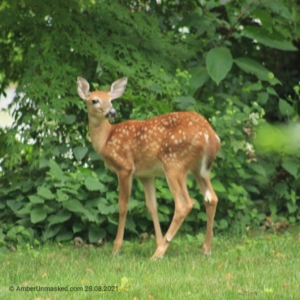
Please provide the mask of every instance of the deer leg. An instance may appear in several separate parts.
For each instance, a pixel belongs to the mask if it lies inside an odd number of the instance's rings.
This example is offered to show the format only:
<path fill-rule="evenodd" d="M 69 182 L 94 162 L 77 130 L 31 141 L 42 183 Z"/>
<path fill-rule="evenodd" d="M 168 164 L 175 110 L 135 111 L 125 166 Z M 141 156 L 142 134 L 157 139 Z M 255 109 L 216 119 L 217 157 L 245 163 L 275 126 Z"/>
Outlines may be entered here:
<path fill-rule="evenodd" d="M 119 193 L 118 203 L 119 209 L 119 218 L 118 229 L 116 237 L 114 242 L 114 246 L 113 251 L 114 253 L 118 252 L 121 248 L 123 243 L 124 231 L 126 219 L 126 217 L 128 209 L 128 204 L 130 196 L 132 183 L 132 173 L 127 171 L 125 173 L 124 171 L 118 173 Z"/>
<path fill-rule="evenodd" d="M 139 178 L 143 186 L 145 193 L 146 205 L 149 212 L 151 216 L 153 221 L 156 239 L 156 244 L 157 246 L 161 243 L 162 239 L 162 234 L 157 211 L 156 189 L 155 182 L 155 178 Z"/>
<path fill-rule="evenodd" d="M 195 172 L 194 171 L 194 175 L 203 195 L 205 203 L 207 218 L 207 223 L 205 240 L 203 246 L 203 253 L 206 254 L 210 254 L 211 252 L 211 243 L 213 235 L 213 226 L 216 209 L 218 201 L 217 195 L 216 194 L 213 189 L 210 179 L 209 174 L 205 177 L 203 177 L 199 174 Z"/>
<path fill-rule="evenodd" d="M 171 172 L 165 172 L 169 187 L 171 191 L 174 198 L 175 204 L 175 212 L 172 221 L 168 230 L 159 246 L 157 248 L 153 256 L 152 255 L 152 260 L 163 257 L 170 244 L 170 243 L 176 234 L 186 217 L 189 213 L 194 205 L 194 201 L 189 197 L 186 185 L 186 174 L 174 172 L 170 171 Z"/>

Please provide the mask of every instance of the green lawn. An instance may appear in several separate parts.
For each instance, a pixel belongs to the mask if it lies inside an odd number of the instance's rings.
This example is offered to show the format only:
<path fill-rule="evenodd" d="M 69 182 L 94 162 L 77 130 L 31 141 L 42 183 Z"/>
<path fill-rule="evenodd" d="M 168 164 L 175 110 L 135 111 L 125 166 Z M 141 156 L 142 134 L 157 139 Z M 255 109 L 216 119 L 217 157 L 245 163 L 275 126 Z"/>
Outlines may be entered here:
<path fill-rule="evenodd" d="M 111 256 L 112 242 L 98 248 L 86 246 L 75 246 L 68 244 L 46 244 L 39 248 L 32 249 L 27 245 L 15 252 L 0 254 L 0 300 L 7 300 L 30 299 L 34 300 L 73 299 L 199 299 L 300 299 L 300 228 L 298 227 L 279 235 L 265 232 L 238 236 L 215 236 L 213 240 L 213 253 L 209 256 L 203 256 L 200 251 L 203 238 L 202 233 L 196 236 L 184 235 L 178 236 L 172 243 L 164 259 L 152 262 L 150 258 L 155 249 L 155 241 L 150 238 L 142 241 L 134 240 L 124 244 L 123 252 L 117 256 Z M 67 291 L 22 291 L 41 287 L 54 289 L 58 287 Z M 99 288 L 114 289 L 114 291 L 99 291 Z M 11 286 L 15 291 L 9 291 Z"/>

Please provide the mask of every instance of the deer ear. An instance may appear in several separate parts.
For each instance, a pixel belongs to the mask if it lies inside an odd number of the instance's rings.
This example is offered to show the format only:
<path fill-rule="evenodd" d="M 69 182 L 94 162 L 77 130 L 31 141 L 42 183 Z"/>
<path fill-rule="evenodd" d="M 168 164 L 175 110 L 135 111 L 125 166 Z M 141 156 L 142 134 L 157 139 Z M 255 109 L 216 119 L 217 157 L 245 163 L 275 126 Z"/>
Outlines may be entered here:
<path fill-rule="evenodd" d="M 112 100 L 113 100 L 120 97 L 124 92 L 127 84 L 128 78 L 126 77 L 122 77 L 124 78 L 119 79 L 112 84 L 110 88 L 109 90 L 108 88 L 108 94 L 110 95 L 111 99 Z"/>
<path fill-rule="evenodd" d="M 78 77 L 77 80 L 77 91 L 79 96 L 85 101 L 89 94 L 89 91 L 90 87 L 88 82 L 83 78 L 82 77 Z"/>

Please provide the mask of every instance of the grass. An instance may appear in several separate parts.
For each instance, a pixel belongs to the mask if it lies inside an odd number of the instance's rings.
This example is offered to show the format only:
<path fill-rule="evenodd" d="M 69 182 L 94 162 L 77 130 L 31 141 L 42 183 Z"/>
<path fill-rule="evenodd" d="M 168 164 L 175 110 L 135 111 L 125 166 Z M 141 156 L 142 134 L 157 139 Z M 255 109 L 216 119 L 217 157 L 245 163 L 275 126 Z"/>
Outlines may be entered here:
<path fill-rule="evenodd" d="M 115 256 L 111 255 L 112 244 L 108 243 L 98 249 L 94 247 L 52 243 L 34 249 L 24 245 L 18 251 L 0 254 L 0 299 L 7 300 L 11 299 L 15 300 L 94 299 L 128 299 L 132 300 L 149 299 L 249 299 L 300 299 L 300 237 L 299 227 L 279 235 L 263 232 L 237 236 L 216 236 L 213 240 L 213 254 L 209 256 L 202 256 L 200 251 L 203 238 L 202 233 L 196 236 L 184 235 L 175 238 L 164 259 L 153 262 L 149 260 L 155 249 L 155 243 L 153 239 L 146 239 L 141 242 L 137 240 L 125 242 L 121 255 Z M 67 291 L 21 291 L 20 288 L 33 287 L 67 287 Z M 93 289 L 105 286 L 117 286 L 119 291 L 109 291 L 101 292 Z M 14 287 L 14 291 L 9 291 L 10 286 Z M 71 292 L 71 288 L 78 289 Z"/>

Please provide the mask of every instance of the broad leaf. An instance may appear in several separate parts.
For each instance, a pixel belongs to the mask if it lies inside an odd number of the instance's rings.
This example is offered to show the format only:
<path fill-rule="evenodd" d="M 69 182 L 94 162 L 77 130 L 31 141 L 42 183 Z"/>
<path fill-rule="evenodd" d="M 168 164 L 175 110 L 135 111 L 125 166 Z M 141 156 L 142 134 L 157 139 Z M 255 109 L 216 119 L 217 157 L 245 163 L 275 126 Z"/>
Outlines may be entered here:
<path fill-rule="evenodd" d="M 49 165 L 50 169 L 49 173 L 57 179 L 61 181 L 65 180 L 64 179 L 64 173 L 60 167 L 55 161 L 51 160 L 50 159 Z"/>
<path fill-rule="evenodd" d="M 72 232 L 68 231 L 62 231 L 64 232 L 60 232 L 56 237 L 56 241 L 60 242 L 61 241 L 67 241 L 72 240 L 72 239 L 74 235 Z"/>
<path fill-rule="evenodd" d="M 294 114 L 294 109 L 286 100 L 280 99 L 279 100 L 279 109 L 281 113 L 285 116 L 290 116 Z"/>
<path fill-rule="evenodd" d="M 31 203 L 44 203 L 45 199 L 42 198 L 38 196 L 32 195 L 27 197 L 29 198 L 29 199 Z"/>
<path fill-rule="evenodd" d="M 289 10 L 282 1 L 266 1 L 265 3 L 264 1 L 264 6 L 268 7 L 276 13 L 290 21 L 293 20 L 294 17 L 293 16 L 290 12 Z"/>
<path fill-rule="evenodd" d="M 240 58 L 234 59 L 234 61 L 238 66 L 241 69 L 247 73 L 250 73 L 255 75 L 258 79 L 266 81 L 269 81 L 270 79 L 268 75 L 271 72 L 263 66 L 258 62 L 249 58 L 243 57 Z"/>
<path fill-rule="evenodd" d="M 69 125 L 74 123 L 76 120 L 76 116 L 74 115 L 68 115 L 64 114 L 63 116 L 62 114 L 62 122 L 66 124 L 70 124 Z"/>
<path fill-rule="evenodd" d="M 70 211 L 75 212 L 81 212 L 83 213 L 85 208 L 83 206 L 78 200 L 74 199 L 75 200 L 70 200 L 62 202 L 64 207 Z"/>
<path fill-rule="evenodd" d="M 60 210 L 57 214 L 49 216 L 48 218 L 49 224 L 49 226 L 55 224 L 62 223 L 66 221 L 70 218 L 72 214 L 69 212 L 65 210 L 61 211 Z"/>
<path fill-rule="evenodd" d="M 281 50 L 286 51 L 297 51 L 298 49 L 290 42 L 284 39 L 280 34 L 276 33 L 271 34 L 266 30 L 260 27 L 248 26 L 246 26 L 242 31 L 242 35 L 250 39 L 255 40 L 259 43 L 272 48 Z"/>
<path fill-rule="evenodd" d="M 88 152 L 88 148 L 87 147 L 83 147 L 79 146 L 77 148 L 76 146 L 73 150 L 74 155 L 77 160 L 78 161 L 82 160 L 87 153 Z"/>
<path fill-rule="evenodd" d="M 90 191 L 98 191 L 105 192 L 107 190 L 106 186 L 105 186 L 95 178 L 91 177 L 87 177 L 89 178 L 86 178 L 85 183 L 86 188 Z"/>
<path fill-rule="evenodd" d="M 6 202 L 9 207 L 15 212 L 19 210 L 23 205 L 23 203 L 21 202 L 17 202 L 14 200 L 7 200 Z M 4 205 L 0 207 L 0 209 L 5 207 L 5 201 L 4 203 L 0 203 L 0 205 L 2 204 Z"/>
<path fill-rule="evenodd" d="M 33 223 L 37 223 L 43 221 L 45 218 L 46 220 L 47 214 L 47 209 L 43 208 L 35 208 L 31 211 L 30 216 L 32 224 Z"/>
<path fill-rule="evenodd" d="M 108 215 L 115 212 L 115 208 L 112 206 L 107 206 L 107 205 L 103 203 L 99 203 L 98 206 L 98 210 L 99 210 L 101 214 L 106 215 Z"/>
<path fill-rule="evenodd" d="M 190 95 L 193 95 L 209 78 L 209 76 L 205 67 L 194 67 L 196 68 L 191 68 L 189 71 L 189 73 L 192 77 L 190 81 L 189 92 Z"/>
<path fill-rule="evenodd" d="M 57 235 L 57 234 L 60 230 L 62 227 L 62 225 L 60 224 L 52 226 L 46 228 L 46 229 L 43 233 L 43 239 L 44 241 L 48 240 L 53 237 Z"/>
<path fill-rule="evenodd" d="M 86 225 L 78 221 L 74 223 L 72 227 L 74 233 L 76 233 L 82 231 L 86 228 Z"/>
<path fill-rule="evenodd" d="M 266 172 L 263 166 L 259 164 L 251 163 L 253 164 L 249 164 L 249 167 L 256 172 L 256 173 L 265 177 L 267 176 Z"/>
<path fill-rule="evenodd" d="M 90 243 L 94 243 L 98 242 L 98 241 L 106 236 L 106 233 L 104 229 L 102 228 L 101 228 L 95 224 L 90 224 L 88 232 L 88 238 Z"/>
<path fill-rule="evenodd" d="M 225 193 L 227 192 L 225 187 L 224 186 L 219 180 L 215 179 L 213 179 L 212 182 L 213 187 L 216 192 L 225 192 Z"/>
<path fill-rule="evenodd" d="M 191 96 L 187 95 L 185 96 L 179 96 L 175 97 L 174 101 L 177 103 L 177 107 L 181 110 L 185 110 L 190 106 L 195 106 L 196 102 L 194 98 Z"/>
<path fill-rule="evenodd" d="M 55 196 L 48 188 L 44 187 L 39 187 L 37 193 L 39 195 L 48 200 L 54 199 Z"/>
<path fill-rule="evenodd" d="M 282 166 L 285 170 L 296 178 L 297 178 L 298 170 L 298 166 L 299 162 L 296 160 L 287 160 L 282 163 Z"/>
<path fill-rule="evenodd" d="M 206 60 L 207 67 L 207 71 L 210 76 L 217 84 L 218 85 L 225 77 L 232 67 L 233 61 L 230 51 L 226 48 L 225 47 L 221 47 L 219 48 L 215 48 L 210 50 L 207 55 Z"/>
<path fill-rule="evenodd" d="M 57 193 L 57 201 L 61 202 L 65 201 L 69 199 L 69 196 L 61 190 L 59 189 L 58 188 L 56 195 Z"/>

